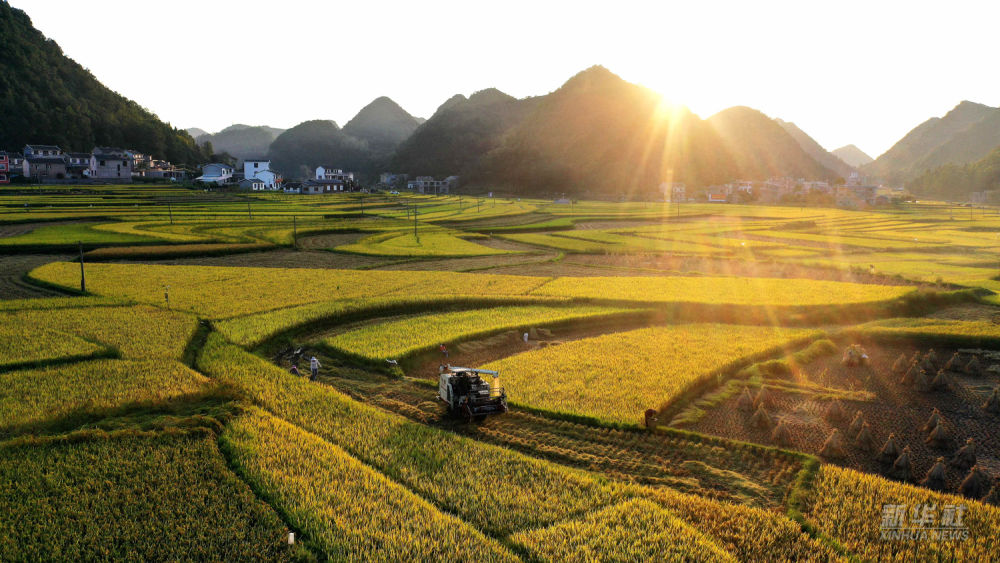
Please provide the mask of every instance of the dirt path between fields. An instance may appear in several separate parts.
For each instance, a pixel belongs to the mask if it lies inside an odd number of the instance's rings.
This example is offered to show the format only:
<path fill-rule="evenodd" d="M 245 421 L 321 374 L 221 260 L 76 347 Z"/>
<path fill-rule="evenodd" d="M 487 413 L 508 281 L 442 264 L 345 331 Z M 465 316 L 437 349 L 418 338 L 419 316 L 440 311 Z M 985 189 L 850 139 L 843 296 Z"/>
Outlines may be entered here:
<path fill-rule="evenodd" d="M 0 256 L 0 300 L 19 299 L 57 296 L 66 295 L 58 291 L 33 285 L 23 281 L 22 277 L 28 272 L 42 265 L 56 261 L 64 261 L 73 259 L 69 256 L 51 255 L 11 255 L 9 256 Z"/>

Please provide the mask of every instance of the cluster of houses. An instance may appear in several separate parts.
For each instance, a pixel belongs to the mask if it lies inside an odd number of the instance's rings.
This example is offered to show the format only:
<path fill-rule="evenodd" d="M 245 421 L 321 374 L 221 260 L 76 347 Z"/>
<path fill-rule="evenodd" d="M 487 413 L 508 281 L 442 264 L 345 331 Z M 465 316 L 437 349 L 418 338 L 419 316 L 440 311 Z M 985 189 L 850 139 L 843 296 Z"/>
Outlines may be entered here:
<path fill-rule="evenodd" d="M 459 181 L 459 176 L 449 176 L 442 180 L 436 180 L 430 176 L 418 176 L 411 181 L 408 174 L 399 174 L 388 172 L 383 172 L 380 176 L 378 186 L 383 189 L 404 188 L 415 193 L 426 194 L 448 194 L 453 192 L 458 187 Z"/>
<path fill-rule="evenodd" d="M 235 186 L 242 190 L 255 191 L 276 191 L 299 194 L 322 194 L 355 191 L 359 188 L 352 173 L 328 166 L 320 166 L 315 169 L 315 177 L 301 182 L 286 182 L 278 172 L 271 169 L 270 159 L 245 159 L 243 163 L 243 168 L 240 172 L 233 166 L 221 163 L 211 163 L 202 166 L 202 175 L 194 179 L 198 182 L 220 186 Z"/>
<path fill-rule="evenodd" d="M 103 183 L 127 183 L 138 177 L 179 180 L 185 179 L 185 172 L 166 161 L 155 159 L 138 151 L 109 147 L 94 147 L 90 153 L 66 152 L 56 145 L 25 145 L 22 153 L 0 152 L 0 184 L 10 183 L 12 177 L 21 176 L 37 183 L 50 183 L 91 181 Z"/>
<path fill-rule="evenodd" d="M 363 188 L 356 180 L 353 172 L 346 172 L 342 169 L 327 165 L 322 165 L 315 168 L 314 176 L 301 182 L 285 182 L 281 175 L 272 169 L 270 159 L 248 159 L 243 161 L 243 170 L 239 171 L 236 167 L 227 164 L 215 163 L 202 165 L 202 175 L 194 179 L 199 182 L 221 186 L 237 186 L 240 190 L 259 191 L 275 191 L 298 194 L 326 194 L 358 191 Z M 428 194 L 449 194 L 458 186 L 459 176 L 450 176 L 441 181 L 428 176 L 419 176 L 410 182 L 407 175 L 384 172 L 380 176 L 377 188 L 390 189 L 404 186 L 415 193 Z"/>
<path fill-rule="evenodd" d="M 843 185 L 833 184 L 823 181 L 811 181 L 800 178 L 772 178 L 764 182 L 740 181 L 690 191 L 683 183 L 663 183 L 660 187 L 661 196 L 667 201 L 676 202 L 706 201 L 710 203 L 738 203 L 751 201 L 761 203 L 782 203 L 807 200 L 811 197 L 822 197 L 841 207 L 858 208 L 887 205 L 892 201 L 893 194 L 889 190 L 873 184 L 869 179 L 853 172 Z"/>
<path fill-rule="evenodd" d="M 67 152 L 55 145 L 26 145 L 21 153 L 0 151 L 0 184 L 9 184 L 12 178 L 19 176 L 35 183 L 128 183 L 138 178 L 161 179 L 179 181 L 188 180 L 187 171 L 138 151 L 111 147 L 95 147 L 88 153 Z M 276 191 L 299 194 L 323 194 L 356 191 L 362 189 L 352 173 L 327 165 L 316 167 L 314 176 L 301 182 L 285 182 L 280 173 L 272 169 L 270 159 L 247 159 L 242 162 L 242 169 L 222 162 L 202 165 L 202 174 L 192 180 L 200 183 L 231 187 L 252 191 Z M 407 175 L 388 173 L 381 174 L 378 187 L 391 188 L 406 188 L 420 194 L 448 194 L 458 187 L 458 176 L 450 176 L 441 181 L 428 176 L 420 176 L 411 181 Z"/>

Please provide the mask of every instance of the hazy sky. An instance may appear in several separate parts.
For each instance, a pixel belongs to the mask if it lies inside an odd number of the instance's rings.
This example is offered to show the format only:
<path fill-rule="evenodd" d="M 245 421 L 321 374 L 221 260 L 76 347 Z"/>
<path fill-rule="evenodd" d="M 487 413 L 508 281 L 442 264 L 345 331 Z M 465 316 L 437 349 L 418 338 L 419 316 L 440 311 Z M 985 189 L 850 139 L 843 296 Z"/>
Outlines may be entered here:
<path fill-rule="evenodd" d="M 289 127 L 307 119 L 328 118 L 342 125 L 376 96 L 388 95 L 415 116 L 429 117 L 446 98 L 494 86 L 517 97 L 550 93 L 578 71 L 600 63 L 627 80 L 653 88 L 672 102 L 684 104 L 703 117 L 732 105 L 746 105 L 797 124 L 829 150 L 852 142 L 875 157 L 926 118 L 942 115 L 963 99 L 1000 106 L 1000 73 L 996 73 L 996 26 L 1000 18 L 1000 2 L 793 1 L 571 2 L 509 0 L 491 3 L 427 0 L 420 2 L 290 0 L 274 1 L 171 0 L 11 0 L 11 4 L 26 11 L 38 28 L 109 87 L 143 105 L 178 127 L 199 127 L 213 132 L 233 123 Z"/>

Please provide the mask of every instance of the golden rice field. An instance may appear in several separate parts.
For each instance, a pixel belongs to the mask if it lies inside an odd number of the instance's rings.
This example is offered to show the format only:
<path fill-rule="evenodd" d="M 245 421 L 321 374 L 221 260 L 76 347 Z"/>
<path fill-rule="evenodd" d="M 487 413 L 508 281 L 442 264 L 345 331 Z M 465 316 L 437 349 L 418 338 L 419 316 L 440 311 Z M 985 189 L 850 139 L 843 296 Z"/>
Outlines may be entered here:
<path fill-rule="evenodd" d="M 1000 530 L 1000 508 L 962 497 L 935 492 L 925 488 L 894 482 L 883 478 L 825 464 L 821 469 L 811 499 L 812 504 L 807 516 L 814 525 L 862 559 L 877 561 L 918 561 L 941 560 L 964 561 L 991 561 L 996 559 L 997 535 Z M 949 505 L 966 507 L 961 521 L 968 532 L 968 539 L 945 541 L 905 541 L 881 540 L 885 505 L 905 505 L 906 517 L 910 519 L 912 510 L 924 506 L 932 506 L 936 520 L 930 527 L 940 527 L 944 508 Z M 914 525 L 909 519 L 903 525 Z"/>
<path fill-rule="evenodd" d="M 421 295 L 417 294 L 341 300 L 303 305 L 237 317 L 214 322 L 214 327 L 231 341 L 245 347 L 255 347 L 285 331 L 323 319 L 342 319 L 357 315 L 377 316 L 394 311 L 432 310 L 436 307 L 461 306 L 473 306 L 486 307 L 509 304 L 513 302 L 562 304 L 569 300 L 564 298 L 516 296 L 451 295 Z"/>
<path fill-rule="evenodd" d="M 144 222 L 118 222 L 114 223 L 108 223 L 94 226 L 95 230 L 131 235 L 147 236 L 171 242 L 183 242 L 206 241 L 207 237 L 194 234 L 189 231 L 185 232 L 172 232 L 164 229 L 162 225 L 153 224 Z M 156 230 L 151 230 L 155 226 L 161 227 Z"/>
<path fill-rule="evenodd" d="M 992 321 L 976 320 L 958 320 L 915 318 L 900 318 L 875 321 L 858 326 L 855 330 L 870 336 L 915 337 L 932 338 L 953 337 L 959 339 L 1000 342 L 1000 326 Z"/>
<path fill-rule="evenodd" d="M 256 268 L 97 263 L 86 265 L 88 290 L 101 295 L 119 297 L 166 307 L 168 295 L 170 309 L 193 313 L 210 318 L 226 318 L 312 303 L 393 295 L 524 295 L 545 282 L 547 278 L 423 271 L 394 272 L 349 270 Z M 32 271 L 32 276 L 46 282 L 71 287 L 79 285 L 79 264 L 51 263 Z"/>
<path fill-rule="evenodd" d="M 913 287 L 872 285 L 819 280 L 754 278 L 738 277 L 665 276 L 649 277 L 564 277 L 555 279 L 532 293 L 539 295 L 629 301 L 698 303 L 761 306 L 805 306 L 880 302 L 895 299 L 913 291 Z"/>
<path fill-rule="evenodd" d="M 291 561 L 296 552 L 283 543 L 287 530 L 274 510 L 258 500 L 248 486 L 233 475 L 217 448 L 215 435 L 203 432 L 152 434 L 127 432 L 107 434 L 94 432 L 41 440 L 0 443 L 0 528 L 0 561 L 60 560 L 65 561 L 110 560 L 171 561 L 190 560 L 265 561 Z"/>
<path fill-rule="evenodd" d="M 567 231 L 553 236 L 583 240 L 604 245 L 604 250 L 611 253 L 632 253 L 655 252 L 693 254 L 708 254 L 721 252 L 720 248 L 686 241 L 668 240 L 634 236 L 604 231 Z"/>
<path fill-rule="evenodd" d="M 847 283 L 821 280 L 674 276 L 646 277 L 567 277 L 557 278 L 423 271 L 379 271 L 176 266 L 98 263 L 87 265 L 88 289 L 97 294 L 164 306 L 179 310 L 210 318 L 221 319 L 301 305 L 338 300 L 403 295 L 418 296 L 435 295 L 530 296 L 623 301 L 642 303 L 689 303 L 756 306 L 808 306 L 881 302 L 896 299 L 911 292 L 911 287 Z M 33 271 L 31 275 L 40 281 L 71 287 L 79 283 L 79 264 L 50 263 Z"/>
<path fill-rule="evenodd" d="M 83 419 L 106 416 L 123 407 L 141 404 L 163 404 L 200 391 L 209 381 L 205 377 L 181 364 L 160 359 L 148 360 L 98 360 L 0 373 L 0 411 L 5 415 L 0 421 L 0 436 L 48 422 L 61 423 L 61 419 Z"/>
<path fill-rule="evenodd" d="M 499 370 L 505 387 L 514 401 L 542 409 L 591 416 L 605 420 L 626 423 L 638 423 L 646 409 L 673 402 L 698 383 L 749 359 L 771 354 L 820 335 L 816 330 L 716 324 L 689 324 L 648 328 L 593 337 L 530 351 L 487 364 L 484 368 Z"/>
<path fill-rule="evenodd" d="M 160 359 L 180 359 L 197 325 L 197 320 L 191 316 L 147 306 L 105 307 L 46 309 L 0 312 L 0 327 L 17 327 L 21 330 L 56 330 L 111 347 L 120 352 L 122 358 L 139 360 Z M 18 333 L 0 333 L 0 343 L 12 348 Z"/>
<path fill-rule="evenodd" d="M 152 245 L 100 248 L 86 253 L 85 260 L 128 260 L 150 258 L 162 259 L 171 258 L 181 258 L 196 255 L 204 256 L 230 254 L 272 249 L 273 245 L 266 243 L 206 243 L 192 244 Z"/>
<path fill-rule="evenodd" d="M 591 306 L 559 307 L 539 306 L 502 306 L 489 308 L 408 317 L 399 320 L 373 324 L 325 338 L 323 344 L 342 353 L 372 360 L 379 360 L 403 358 L 417 352 L 434 349 L 440 344 L 515 329 L 525 333 L 532 327 L 568 321 L 583 321 L 627 313 L 628 309 Z"/>
<path fill-rule="evenodd" d="M 310 543 L 331 560 L 352 560 L 517 561 L 516 557 L 498 543 L 455 517 L 445 514 L 409 490 L 353 458 L 342 449 L 316 436 L 256 409 L 232 422 L 220 440 L 240 472 L 255 489 L 263 492 L 268 501 L 282 513 L 289 515 L 290 523 L 308 536 Z"/>
<path fill-rule="evenodd" d="M 356 243 L 336 247 L 338 251 L 380 256 L 437 257 L 482 256 L 504 254 L 508 254 L 512 252 L 485 246 L 447 232 L 425 232 L 416 237 L 410 232 L 397 232 L 367 236 Z"/>
<path fill-rule="evenodd" d="M 253 401 L 275 415 L 338 446 L 357 459 L 425 498 L 432 499 L 438 509 L 455 515 L 488 534 L 507 534 L 515 531 L 544 525 L 607 504 L 615 497 L 615 488 L 588 474 L 553 464 L 407 420 L 352 400 L 327 386 L 313 384 L 223 341 L 221 337 L 211 335 L 198 362 L 198 368 L 214 379 L 241 389 Z"/>
<path fill-rule="evenodd" d="M 741 561 L 779 560 L 784 561 L 836 561 L 843 560 L 830 545 L 806 533 L 800 525 L 786 516 L 763 508 L 725 502 L 690 494 L 683 494 L 664 487 L 639 490 L 638 496 L 651 500 L 671 511 Z"/>
<path fill-rule="evenodd" d="M 750 560 L 763 554 L 786 554 L 793 558 L 816 559 L 829 552 L 802 532 L 792 521 L 768 511 L 657 489 L 620 485 L 587 473 L 572 470 L 406 420 L 356 402 L 323 385 L 313 385 L 227 343 L 217 336 L 211 336 L 198 366 L 213 379 L 239 387 L 260 407 L 324 441 L 322 449 L 337 449 L 428 500 L 438 510 L 448 513 L 492 535 L 524 534 L 564 522 L 571 522 L 634 497 L 646 498 L 664 507 L 738 560 Z M 293 448 L 285 447 L 272 455 L 279 455 L 268 471 L 275 477 L 274 486 L 300 492 L 302 502 L 319 503 L 321 498 L 331 499 L 327 490 L 347 486 L 342 483 L 311 492 L 310 480 L 325 482 L 319 467 L 336 465 L 332 463 L 299 464 L 292 461 L 304 454 L 302 444 L 322 444 L 299 436 Z M 326 508 L 295 513 L 333 538 L 333 532 L 315 512 L 327 514 Z M 255 430 L 276 437 L 293 430 L 280 423 L 254 425 Z M 309 479 L 280 483 L 279 477 L 310 475 Z M 254 442 L 243 438 L 247 450 L 252 450 Z M 265 451 L 252 452 L 255 456 L 271 455 Z M 245 425 L 236 433 L 249 431 Z M 236 425 L 248 423 L 242 418 Z"/>
<path fill-rule="evenodd" d="M 8 318 L 4 321 L 0 343 L 0 368 L 13 365 L 28 364 L 67 358 L 82 358 L 93 355 L 103 350 L 101 346 L 78 337 L 51 329 L 12 321 Z"/>
<path fill-rule="evenodd" d="M 636 499 L 613 505 L 576 520 L 558 523 L 546 528 L 512 535 L 513 541 L 526 548 L 532 557 L 542 561 L 584 563 L 594 561 L 620 562 L 688 560 L 710 562 L 738 561 L 673 514 L 649 501 Z"/>
<path fill-rule="evenodd" d="M 366 194 L 364 217 L 357 194 L 307 199 L 276 195 L 201 194 L 168 225 L 160 197 L 183 198 L 184 189 L 132 187 L 121 195 L 59 193 L 64 211 L 32 213 L 33 219 L 89 219 L 94 222 L 18 227 L 0 233 L 9 251 L 62 250 L 80 240 L 94 248 L 85 265 L 90 296 L 0 302 L 0 560 L 554 561 L 990 561 L 997 558 L 1000 508 L 820 463 L 807 455 L 662 428 L 653 436 L 635 427 L 647 408 L 676 407 L 747 363 L 786 354 L 825 334 L 817 328 L 779 328 L 782 323 L 802 323 L 821 307 L 877 315 L 890 307 L 848 307 L 908 300 L 918 285 L 880 285 L 804 279 L 885 280 L 887 275 L 995 289 L 998 218 L 932 205 L 865 213 L 838 209 L 628 202 L 476 202 L 468 199 Z M 558 343 L 486 364 L 500 373 L 513 405 L 507 417 L 465 427 L 446 419 L 431 386 L 366 371 L 365 367 L 493 333 L 542 326 L 607 326 L 623 315 L 677 322 L 701 311 L 745 313 L 769 321 L 761 326 L 694 323 L 652 327 Z M 348 253 L 382 256 L 389 262 L 435 258 L 510 254 L 478 243 L 495 228 L 502 239 L 596 257 L 539 256 L 538 275 L 95 263 L 90 259 L 153 259 L 291 245 L 296 234 L 364 232 L 367 236 L 332 253 L 277 251 L 274 258 L 220 259 L 220 263 L 281 264 L 301 256 L 314 266 L 350 263 Z M 965 505 L 969 540 L 954 542 L 892 542 L 879 539 L 885 504 Z M 845 338 L 905 338 L 1000 346 L 1000 332 L 990 320 L 878 319 L 837 333 Z M 313 346 L 318 340 L 336 352 L 319 383 L 292 375 L 265 356 L 284 344 Z M 79 287 L 79 263 L 42 265 L 30 277 L 72 289 Z M 761 270 L 798 278 L 721 277 L 727 263 L 751 273 L 757 260 Z M 616 276 L 651 268 L 694 274 L 651 277 Z M 406 206 L 419 207 L 418 242 Z M 919 305 L 949 307 L 955 302 L 928 298 Z M 983 451 L 980 462 L 993 470 L 993 452 Z M 522 264 L 495 271 L 535 273 Z M 8 210 L 0 220 L 30 222 Z M 39 193 L 30 200 L 41 207 L 52 197 Z M 0 194 L 8 209 L 19 200 Z"/>
<path fill-rule="evenodd" d="M 81 308 L 124 304 L 120 299 L 95 295 L 86 296 L 37 298 L 20 299 L 0 300 L 0 311 L 21 310 L 52 309 Z"/>

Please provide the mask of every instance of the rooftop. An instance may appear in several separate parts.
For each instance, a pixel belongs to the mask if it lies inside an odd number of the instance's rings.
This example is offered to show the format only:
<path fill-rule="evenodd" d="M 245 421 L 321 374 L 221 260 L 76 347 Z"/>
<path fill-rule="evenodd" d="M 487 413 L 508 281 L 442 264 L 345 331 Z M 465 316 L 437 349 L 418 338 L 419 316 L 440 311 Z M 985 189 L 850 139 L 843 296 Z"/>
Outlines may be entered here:
<path fill-rule="evenodd" d="M 30 156 L 25 158 L 29 163 L 41 162 L 58 163 L 65 163 L 65 160 L 60 156 Z"/>
<path fill-rule="evenodd" d="M 126 151 L 122 149 L 113 147 L 95 147 L 93 150 L 93 154 L 97 155 L 110 156 L 112 155 L 117 156 L 126 157 L 127 155 Z"/>

